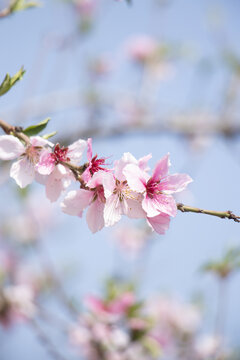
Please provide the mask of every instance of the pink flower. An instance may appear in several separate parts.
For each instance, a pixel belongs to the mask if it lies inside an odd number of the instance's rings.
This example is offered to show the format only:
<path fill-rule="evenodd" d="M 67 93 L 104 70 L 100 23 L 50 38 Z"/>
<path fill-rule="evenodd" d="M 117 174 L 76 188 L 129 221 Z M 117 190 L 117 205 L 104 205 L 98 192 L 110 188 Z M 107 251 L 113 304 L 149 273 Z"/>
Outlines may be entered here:
<path fill-rule="evenodd" d="M 135 159 L 131 153 L 125 153 L 122 158 L 114 163 L 114 175 L 110 173 L 109 177 L 104 179 L 103 182 L 104 193 L 106 198 L 106 202 L 104 210 L 104 214 L 105 226 L 112 226 L 121 219 L 121 215 L 126 215 L 131 218 L 146 218 L 146 213 L 143 211 L 141 203 L 143 198 L 141 194 L 132 190 L 129 186 L 123 171 L 127 164 L 134 164 L 138 167 L 142 169 L 146 170 L 147 162 L 152 155 L 148 155 L 138 160 Z"/>
<path fill-rule="evenodd" d="M 50 146 L 52 144 L 50 142 L 38 136 L 30 138 L 31 145 L 25 145 L 17 138 L 11 135 L 4 135 L 0 137 L 0 159 L 5 160 L 10 160 L 20 158 L 12 164 L 10 171 L 10 175 L 22 189 L 33 181 L 35 177 L 37 168 L 37 164 L 43 150 L 46 145 Z"/>
<path fill-rule="evenodd" d="M 97 1 L 95 0 L 75 0 L 74 3 L 74 4 L 81 15 L 84 16 L 91 17 L 94 13 L 96 9 Z"/>
<path fill-rule="evenodd" d="M 83 152 L 86 146 L 86 141 L 80 139 L 72 144 L 68 147 L 60 147 L 58 143 L 54 148 L 52 152 L 49 149 L 42 152 L 38 163 L 37 168 L 38 172 L 42 175 L 48 175 L 52 173 L 55 167 L 64 162 L 70 162 L 75 165 L 79 163 L 82 157 Z"/>
<path fill-rule="evenodd" d="M 130 307 L 134 304 L 136 300 L 134 294 L 131 292 L 126 292 L 117 297 L 116 299 L 106 302 L 95 296 L 90 295 L 86 297 L 85 302 L 88 308 L 93 312 L 99 315 L 121 315 L 125 314 Z"/>
<path fill-rule="evenodd" d="M 87 147 L 88 145 L 87 152 L 88 166 L 86 170 L 84 172 L 82 176 L 82 179 L 86 182 L 88 182 L 94 174 L 95 173 L 101 170 L 104 171 L 108 172 L 109 170 L 106 169 L 101 166 L 107 165 L 105 163 L 106 158 L 98 158 L 96 154 L 93 158 L 92 153 L 92 140 L 90 137 L 87 141 Z"/>
<path fill-rule="evenodd" d="M 186 187 L 192 180 L 187 174 L 178 174 L 168 175 L 169 161 L 169 157 L 167 154 L 158 162 L 151 176 L 134 164 L 127 165 L 123 170 L 123 172 L 126 177 L 129 186 L 132 190 L 143 194 L 143 198 L 142 205 L 143 209 L 147 214 L 148 219 L 158 216 L 161 214 L 166 214 L 170 216 L 175 216 L 177 211 L 176 203 L 171 194 L 184 190 Z M 151 219 L 149 223 L 153 222 Z"/>
<path fill-rule="evenodd" d="M 83 210 L 89 206 L 86 217 L 87 222 L 90 230 L 94 233 L 102 229 L 104 225 L 104 220 L 103 215 L 105 200 L 104 192 L 102 184 L 103 178 L 111 174 L 103 171 L 99 171 L 93 175 L 87 184 L 88 189 L 81 189 L 69 192 L 65 198 L 61 205 L 62 211 L 70 215 L 78 216 L 82 217 Z"/>
<path fill-rule="evenodd" d="M 141 63 L 147 62 L 150 59 L 155 55 L 158 48 L 158 44 L 156 40 L 149 36 L 145 35 L 141 35 L 131 39 L 128 44 L 128 52 L 130 57 L 135 61 Z"/>
<path fill-rule="evenodd" d="M 214 335 L 202 335 L 197 341 L 195 345 L 195 350 L 200 360 L 201 359 L 206 359 L 213 358 L 217 357 L 218 354 L 220 354 L 223 340 L 218 336 Z"/>

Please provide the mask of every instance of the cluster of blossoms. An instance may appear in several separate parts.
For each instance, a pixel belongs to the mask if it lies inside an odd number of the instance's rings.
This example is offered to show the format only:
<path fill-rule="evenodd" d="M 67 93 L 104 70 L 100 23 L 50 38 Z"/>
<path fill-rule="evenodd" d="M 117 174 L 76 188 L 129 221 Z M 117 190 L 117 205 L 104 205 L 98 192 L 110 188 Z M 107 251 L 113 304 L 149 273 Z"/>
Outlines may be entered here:
<path fill-rule="evenodd" d="M 70 331 L 70 340 L 81 352 L 87 360 L 97 360 L 101 359 L 112 360 L 149 360 L 162 358 L 165 359 L 189 359 L 189 354 L 191 354 L 191 359 L 197 360 L 218 359 L 226 359 L 222 346 L 222 342 L 219 337 L 212 335 L 197 336 L 197 332 L 201 323 L 201 315 L 198 307 L 194 305 L 184 303 L 163 295 L 157 296 L 146 302 L 141 302 L 137 301 L 136 296 L 132 290 L 125 290 L 124 292 L 116 293 L 103 299 L 95 296 L 90 296 L 86 298 L 87 311 L 82 314 L 77 325 Z"/>
<path fill-rule="evenodd" d="M 184 190 L 192 180 L 187 174 L 177 174 L 169 175 L 169 155 L 164 156 L 156 165 L 151 176 L 149 173 L 148 162 L 152 155 L 145 156 L 137 160 L 131 153 L 125 153 L 121 159 L 114 162 L 113 168 L 107 168 L 104 158 L 99 158 L 92 155 L 92 140 L 78 140 L 68 147 L 60 147 L 38 136 L 29 138 L 29 143 L 24 143 L 12 135 L 2 135 L 0 139 L 0 159 L 5 160 L 18 159 L 12 164 L 10 175 L 22 189 L 35 179 L 45 185 L 47 198 L 52 202 L 58 200 L 62 192 L 67 189 L 74 180 L 80 184 L 80 189 L 68 192 L 61 204 L 63 212 L 72 215 L 81 217 L 84 210 L 88 208 L 86 217 L 89 228 L 93 233 L 105 227 L 111 226 L 119 221 L 122 215 L 137 219 L 145 218 L 152 229 L 163 235 L 169 226 L 170 218 L 176 216 L 177 206 L 172 194 Z M 80 166 L 79 164 L 86 146 L 88 162 Z"/>

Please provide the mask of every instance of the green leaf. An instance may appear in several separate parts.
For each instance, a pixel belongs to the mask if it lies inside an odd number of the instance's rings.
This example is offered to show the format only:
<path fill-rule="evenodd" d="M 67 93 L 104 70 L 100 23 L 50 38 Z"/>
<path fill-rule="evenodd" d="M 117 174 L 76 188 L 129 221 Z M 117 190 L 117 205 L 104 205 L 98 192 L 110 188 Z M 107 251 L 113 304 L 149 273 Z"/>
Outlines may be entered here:
<path fill-rule="evenodd" d="M 21 69 L 12 77 L 7 73 L 3 81 L 0 85 L 0 96 L 4 95 L 5 93 L 9 91 L 14 84 L 18 81 L 21 80 L 25 72 L 25 71 L 22 66 Z"/>
<path fill-rule="evenodd" d="M 47 125 L 50 119 L 51 118 L 46 118 L 46 119 L 42 121 L 35 125 L 30 126 L 25 129 L 22 131 L 25 135 L 29 136 L 33 136 L 37 135 L 46 128 Z"/>
<path fill-rule="evenodd" d="M 9 10 L 10 8 L 10 13 L 12 13 L 18 11 L 24 10 L 29 8 L 36 7 L 42 5 L 38 2 L 34 1 L 30 1 L 26 2 L 25 0 L 13 0 L 11 4 Z"/>
<path fill-rule="evenodd" d="M 46 140 L 56 135 L 57 133 L 57 131 L 54 131 L 54 132 L 47 134 L 43 135 L 42 138 L 46 139 Z"/>
<path fill-rule="evenodd" d="M 140 311 L 143 306 L 143 303 L 141 302 L 136 302 L 136 303 L 129 307 L 127 311 L 127 316 L 131 318 L 132 317 L 138 316 L 137 315 L 139 311 Z"/>

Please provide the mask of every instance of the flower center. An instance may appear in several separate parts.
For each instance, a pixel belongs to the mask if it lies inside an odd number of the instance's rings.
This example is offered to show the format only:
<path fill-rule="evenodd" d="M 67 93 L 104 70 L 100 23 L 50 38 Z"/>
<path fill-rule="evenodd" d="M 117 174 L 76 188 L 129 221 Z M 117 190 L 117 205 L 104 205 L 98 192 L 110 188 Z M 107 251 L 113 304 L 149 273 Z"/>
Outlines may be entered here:
<path fill-rule="evenodd" d="M 42 148 L 38 146 L 33 146 L 31 145 L 27 147 L 24 154 L 22 155 L 25 156 L 26 156 L 29 161 L 34 164 L 36 164 L 38 162 L 39 158 L 40 151 Z"/>
<path fill-rule="evenodd" d="M 101 202 L 105 203 L 106 201 L 104 194 L 104 189 L 102 185 L 99 185 L 95 188 L 94 193 L 93 202 L 98 198 Z"/>
<path fill-rule="evenodd" d="M 50 154 L 51 158 L 55 163 L 56 165 L 61 162 L 71 161 L 70 160 L 70 159 L 71 158 L 67 157 L 68 151 L 68 147 L 63 147 L 61 148 L 59 144 L 56 144 L 55 149 L 54 147 L 54 152 Z"/>
<path fill-rule="evenodd" d="M 105 162 L 105 158 L 99 158 L 98 160 L 97 155 L 96 155 L 92 158 L 91 163 L 89 170 L 92 176 L 95 172 L 96 172 L 100 170 L 107 171 L 106 169 L 102 167 L 102 165 L 106 165 Z"/>
<path fill-rule="evenodd" d="M 155 181 L 151 178 L 150 178 L 147 183 L 146 188 L 146 190 L 148 197 L 152 198 L 150 199 L 154 198 L 155 195 L 158 195 L 162 192 L 159 189 L 159 185 L 160 181 Z"/>
<path fill-rule="evenodd" d="M 120 181 L 116 179 L 116 186 L 113 192 L 114 194 L 118 194 L 119 200 L 122 201 L 123 201 L 124 198 L 135 200 L 140 200 L 140 198 L 139 198 L 141 195 L 132 191 L 129 187 L 126 180 L 121 182 Z"/>

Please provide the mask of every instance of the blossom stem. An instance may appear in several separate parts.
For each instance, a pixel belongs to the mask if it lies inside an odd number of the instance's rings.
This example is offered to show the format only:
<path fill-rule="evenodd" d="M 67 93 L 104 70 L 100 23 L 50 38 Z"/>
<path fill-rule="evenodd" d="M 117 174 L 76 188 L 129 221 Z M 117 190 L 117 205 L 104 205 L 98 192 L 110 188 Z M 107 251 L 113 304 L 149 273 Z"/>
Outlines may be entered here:
<path fill-rule="evenodd" d="M 189 206 L 187 206 L 181 203 L 178 203 L 177 206 L 178 210 L 179 210 L 182 212 L 190 212 L 204 214 L 214 216 L 225 219 L 227 218 L 234 221 L 239 223 L 240 221 L 240 216 L 236 216 L 232 211 L 228 211 L 222 212 L 211 210 L 207 210 Z"/>

